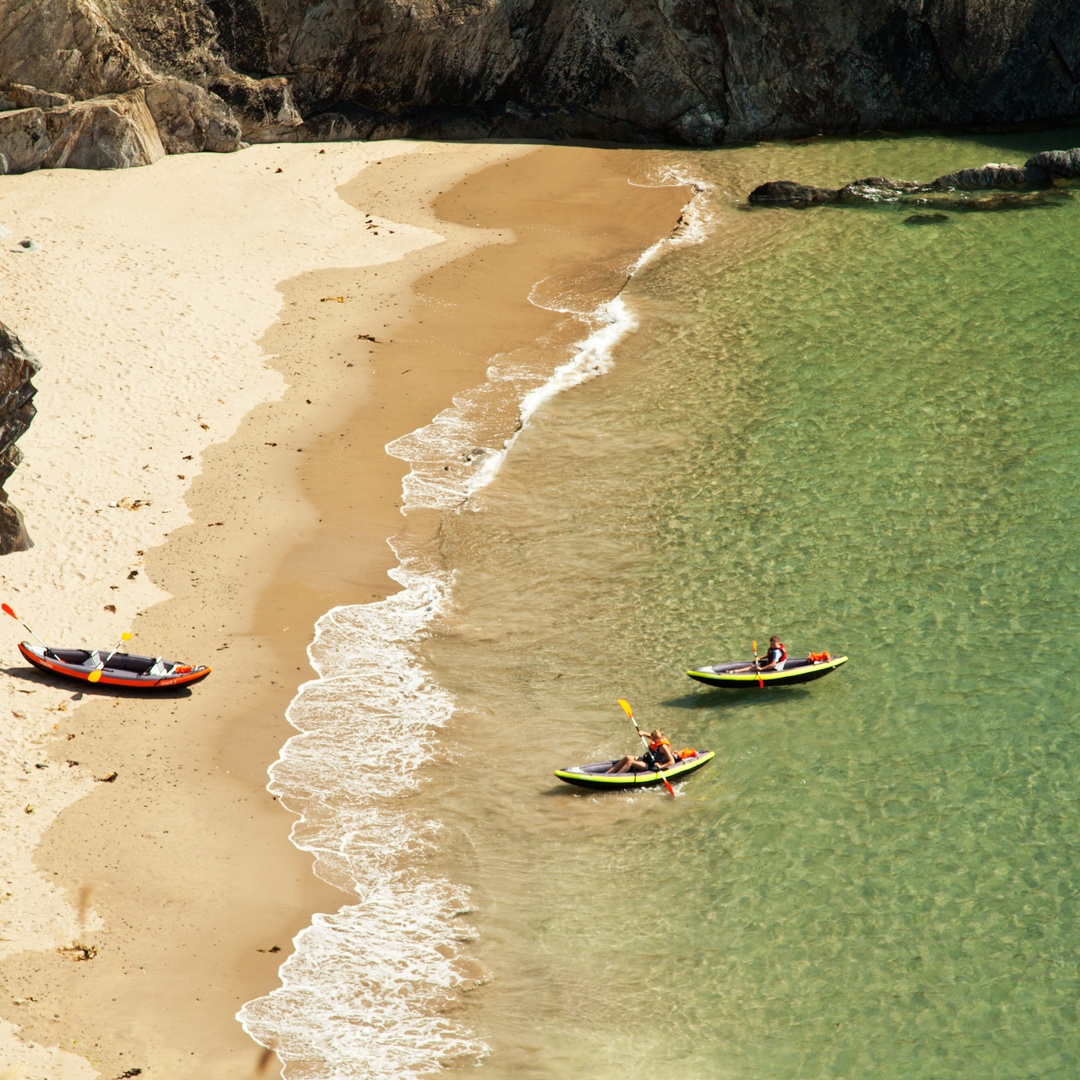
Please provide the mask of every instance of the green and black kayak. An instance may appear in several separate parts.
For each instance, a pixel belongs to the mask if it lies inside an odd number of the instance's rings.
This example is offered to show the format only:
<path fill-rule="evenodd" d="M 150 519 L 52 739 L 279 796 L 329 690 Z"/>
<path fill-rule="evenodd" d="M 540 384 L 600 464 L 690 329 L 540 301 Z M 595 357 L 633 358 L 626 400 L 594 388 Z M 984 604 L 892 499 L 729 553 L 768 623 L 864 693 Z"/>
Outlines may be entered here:
<path fill-rule="evenodd" d="M 847 656 L 830 657 L 827 653 L 786 660 L 781 671 L 740 671 L 736 670 L 752 665 L 754 661 L 738 661 L 688 670 L 687 675 L 693 679 L 714 687 L 734 689 L 756 688 L 760 685 L 766 687 L 786 686 L 813 681 L 828 674 L 849 660 Z"/>
<path fill-rule="evenodd" d="M 663 770 L 655 769 L 644 771 L 610 774 L 606 772 L 620 759 L 614 759 L 597 763 L 577 766 L 555 771 L 555 776 L 566 783 L 595 790 L 618 790 L 658 785 L 665 779 L 669 782 L 677 782 L 699 769 L 714 757 L 715 751 L 700 751 Z"/>

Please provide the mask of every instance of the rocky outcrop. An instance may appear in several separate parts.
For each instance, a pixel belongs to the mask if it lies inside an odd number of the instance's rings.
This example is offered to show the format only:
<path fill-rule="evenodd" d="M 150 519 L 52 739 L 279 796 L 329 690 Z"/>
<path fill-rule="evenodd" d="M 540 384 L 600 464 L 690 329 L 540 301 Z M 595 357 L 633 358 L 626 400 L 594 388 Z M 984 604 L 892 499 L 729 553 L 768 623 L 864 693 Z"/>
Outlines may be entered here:
<path fill-rule="evenodd" d="M 38 108 L 21 108 L 13 111 L 0 113 L 0 174 L 22 173 L 36 169 L 43 164 L 51 143 L 49 138 L 43 111 Z"/>
<path fill-rule="evenodd" d="M 918 182 L 879 177 L 855 180 L 840 188 L 827 188 L 786 180 L 765 182 L 747 196 L 752 206 L 802 209 L 826 204 L 867 205 L 886 203 L 943 207 L 961 211 L 1013 209 L 1028 206 L 1060 205 L 1061 201 L 1072 197 L 1071 192 L 1054 186 L 1057 182 L 1080 179 L 1080 148 L 1043 152 L 1030 158 L 1022 165 L 992 163 L 947 174 L 929 182 Z M 987 192 L 994 194 L 971 197 L 968 193 Z"/>
<path fill-rule="evenodd" d="M 166 154 L 142 88 L 124 94 L 90 99 L 47 111 L 44 116 L 50 144 L 42 165 L 49 168 L 66 167 L 93 169 L 110 169 L 152 164 Z"/>
<path fill-rule="evenodd" d="M 120 168 L 153 163 L 165 154 L 205 150 L 232 151 L 241 146 L 242 130 L 231 109 L 217 96 L 198 84 L 160 73 L 132 40 L 123 18 L 123 4 L 100 5 L 93 0 L 8 0 L 0 5 L 0 173 L 24 172 L 37 167 Z"/>
<path fill-rule="evenodd" d="M 1015 125 L 1080 117 L 1080 20 L 1058 0 L 744 0 L 355 0 L 5 0 L 0 6 L 0 85 L 18 84 L 83 101 L 158 86 L 158 99 L 186 83 L 222 99 L 246 141 L 403 136 L 610 140 L 711 146 L 740 141 L 868 130 Z M 180 100 L 161 110 L 173 119 L 178 150 L 199 148 L 202 127 L 174 120 L 185 108 Z M 25 100 L 20 107 L 56 108 Z"/>
<path fill-rule="evenodd" d="M 41 367 L 10 330 L 0 322 L 0 555 L 26 549 L 32 546 L 20 513 L 9 501 L 3 487 L 23 458 L 16 441 L 27 431 L 36 411 L 32 401 L 36 391 L 31 380 Z"/>
<path fill-rule="evenodd" d="M 230 107 L 241 127 L 244 139 L 249 142 L 272 142 L 285 140 L 302 124 L 303 119 L 293 102 L 288 82 L 281 77 L 258 80 L 231 72 L 224 72 L 212 79 L 209 85 L 215 96 Z"/>
<path fill-rule="evenodd" d="M 215 152 L 230 152 L 239 148 L 244 134 L 233 112 L 219 96 L 189 82 L 170 77 L 159 80 L 145 90 L 145 99 L 165 152 L 171 154 L 206 151 Z"/>

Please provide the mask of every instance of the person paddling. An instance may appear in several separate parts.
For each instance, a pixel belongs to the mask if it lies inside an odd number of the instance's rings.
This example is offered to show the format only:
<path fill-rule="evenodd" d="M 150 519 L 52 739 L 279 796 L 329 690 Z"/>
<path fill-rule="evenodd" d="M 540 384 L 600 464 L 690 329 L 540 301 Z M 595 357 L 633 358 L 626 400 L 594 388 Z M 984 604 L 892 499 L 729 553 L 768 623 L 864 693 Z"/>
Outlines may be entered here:
<path fill-rule="evenodd" d="M 677 760 L 671 748 L 670 742 L 659 728 L 647 733 L 638 729 L 639 736 L 648 739 L 648 749 L 645 754 L 639 757 L 631 754 L 624 755 L 607 770 L 608 774 L 642 771 L 663 770 L 675 764 Z"/>
<path fill-rule="evenodd" d="M 764 656 L 753 663 L 745 666 L 727 670 L 730 674 L 754 671 L 782 671 L 787 658 L 786 648 L 775 634 L 770 639 L 769 646 Z"/>

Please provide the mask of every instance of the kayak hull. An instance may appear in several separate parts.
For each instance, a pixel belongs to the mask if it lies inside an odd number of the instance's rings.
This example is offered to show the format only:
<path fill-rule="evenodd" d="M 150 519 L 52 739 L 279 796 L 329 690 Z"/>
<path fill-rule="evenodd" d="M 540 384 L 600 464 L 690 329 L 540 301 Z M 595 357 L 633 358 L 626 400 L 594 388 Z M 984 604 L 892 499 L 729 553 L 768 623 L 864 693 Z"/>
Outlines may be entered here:
<path fill-rule="evenodd" d="M 107 650 L 65 649 L 46 648 L 27 642 L 22 642 L 17 646 L 24 658 L 37 668 L 68 679 L 90 683 L 90 676 L 95 670 L 101 674 L 91 685 L 118 687 L 141 690 L 158 690 L 190 685 L 207 677 L 213 669 L 204 665 L 193 666 L 161 659 L 117 652 L 110 656 Z M 108 664 L 101 666 L 107 656 Z"/>
<path fill-rule="evenodd" d="M 774 687 L 800 684 L 820 679 L 848 661 L 848 656 L 838 656 L 826 661 L 813 662 L 807 657 L 788 660 L 782 671 L 744 672 L 735 673 L 731 669 L 745 666 L 753 661 L 741 661 L 688 670 L 686 675 L 709 686 L 730 689 L 742 689 L 757 688 L 759 683 L 765 687 Z"/>
<path fill-rule="evenodd" d="M 707 764 L 715 755 L 715 751 L 701 751 L 694 757 L 679 762 L 664 771 L 654 770 L 613 774 L 607 774 L 606 770 L 612 767 L 618 759 L 564 769 L 555 771 L 555 776 L 568 784 L 593 790 L 621 790 L 661 785 L 665 779 L 672 783 L 678 782 Z"/>

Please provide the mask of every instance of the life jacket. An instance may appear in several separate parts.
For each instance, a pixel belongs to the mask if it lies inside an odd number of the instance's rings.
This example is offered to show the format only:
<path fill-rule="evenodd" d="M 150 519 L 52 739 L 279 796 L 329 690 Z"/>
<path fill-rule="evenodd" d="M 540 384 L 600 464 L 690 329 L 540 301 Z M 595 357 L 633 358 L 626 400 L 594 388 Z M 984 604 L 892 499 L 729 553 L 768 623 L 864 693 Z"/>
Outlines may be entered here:
<path fill-rule="evenodd" d="M 650 764 L 659 765 L 666 763 L 663 756 L 660 752 L 660 748 L 663 746 L 671 747 L 670 741 L 666 737 L 662 739 L 651 741 L 648 746 L 648 751 L 645 757 Z"/>
<path fill-rule="evenodd" d="M 779 643 L 776 647 L 770 647 L 767 654 L 767 662 L 774 663 L 779 663 L 787 660 L 787 656 L 786 649 L 783 643 Z M 780 654 L 776 656 L 772 655 L 778 652 Z"/>
<path fill-rule="evenodd" d="M 812 663 L 816 663 L 827 662 L 831 660 L 831 657 L 828 651 L 824 651 L 820 653 L 815 653 L 813 652 L 809 653 L 808 658 Z"/>

